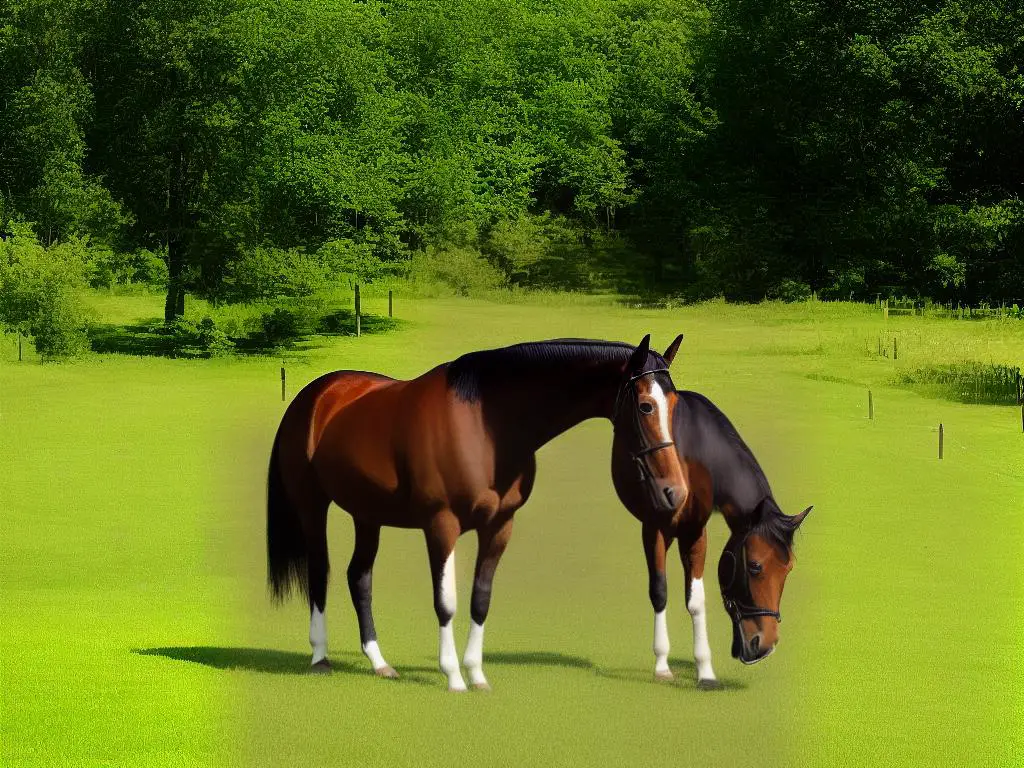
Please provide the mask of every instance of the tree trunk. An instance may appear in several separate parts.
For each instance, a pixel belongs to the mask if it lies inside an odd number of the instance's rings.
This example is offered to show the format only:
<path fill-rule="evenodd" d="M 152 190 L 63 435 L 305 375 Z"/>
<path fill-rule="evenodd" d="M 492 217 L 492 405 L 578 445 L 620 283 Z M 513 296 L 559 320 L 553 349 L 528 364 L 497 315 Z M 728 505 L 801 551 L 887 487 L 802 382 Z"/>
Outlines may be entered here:
<path fill-rule="evenodd" d="M 184 289 L 182 283 L 182 278 L 184 259 L 182 244 L 179 238 L 173 236 L 168 245 L 168 274 L 167 293 L 165 301 L 165 323 L 170 324 L 183 315 L 184 309 Z"/>
<path fill-rule="evenodd" d="M 185 292 L 183 282 L 185 267 L 185 195 L 184 191 L 185 179 L 184 154 L 180 148 L 175 152 L 174 167 L 169 181 L 167 211 L 168 215 L 168 285 L 165 303 L 165 323 L 169 324 L 184 315 L 184 302 Z"/>

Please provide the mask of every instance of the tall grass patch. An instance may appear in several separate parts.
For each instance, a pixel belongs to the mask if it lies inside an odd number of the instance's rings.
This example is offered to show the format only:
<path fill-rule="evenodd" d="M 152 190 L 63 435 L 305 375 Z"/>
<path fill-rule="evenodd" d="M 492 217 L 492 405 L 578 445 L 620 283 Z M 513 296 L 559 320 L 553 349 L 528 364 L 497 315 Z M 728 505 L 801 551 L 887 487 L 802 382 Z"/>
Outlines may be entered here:
<path fill-rule="evenodd" d="M 1021 373 L 1019 368 L 1003 365 L 969 361 L 937 365 L 929 365 L 899 373 L 894 380 L 894 384 L 934 397 L 939 397 L 966 403 L 1015 405 L 1021 403 L 1023 398 Z"/>

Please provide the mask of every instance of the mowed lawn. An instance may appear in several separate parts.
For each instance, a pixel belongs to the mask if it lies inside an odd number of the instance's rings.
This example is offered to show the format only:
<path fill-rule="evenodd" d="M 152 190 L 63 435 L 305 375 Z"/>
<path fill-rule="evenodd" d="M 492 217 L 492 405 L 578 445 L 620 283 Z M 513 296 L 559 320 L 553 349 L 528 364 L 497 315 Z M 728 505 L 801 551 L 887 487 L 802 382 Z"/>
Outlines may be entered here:
<path fill-rule="evenodd" d="M 1019 408 L 957 405 L 885 386 L 896 366 L 960 357 L 1022 364 L 1024 333 L 1018 325 L 890 319 L 888 327 L 868 308 L 827 305 L 736 307 L 714 304 L 664 311 L 634 310 L 581 300 L 529 305 L 397 299 L 396 314 L 409 322 L 391 335 L 325 340 L 322 348 L 286 358 L 290 392 L 328 369 L 360 368 L 409 377 L 468 350 L 563 335 L 637 341 L 648 331 L 662 348 L 681 330 L 687 337 L 673 371 L 677 385 L 707 394 L 730 416 L 761 461 L 785 510 L 816 506 L 797 539 L 798 564 L 787 586 L 779 651 L 764 663 L 746 668 L 729 657 L 730 630 L 713 575 L 726 530 L 717 516 L 712 523 L 708 581 L 711 646 L 724 690 L 704 693 L 694 687 L 691 631 L 675 549 L 668 578 L 675 684 L 654 684 L 650 610 L 638 524 L 618 505 L 609 478 L 610 425 L 588 422 L 541 450 L 536 493 L 517 517 L 515 535 L 497 574 L 484 654 L 493 693 L 449 695 L 436 668 L 437 633 L 422 535 L 386 529 L 374 575 L 375 612 L 382 650 L 403 679 L 377 681 L 358 651 L 358 635 L 344 580 L 353 534 L 348 516 L 335 509 L 329 525 L 334 574 L 326 612 L 334 675 L 308 676 L 308 615 L 298 600 L 275 608 L 266 593 L 263 492 L 268 449 L 281 414 L 279 358 L 191 361 L 104 356 L 64 365 L 18 364 L 12 338 L 6 338 L 0 379 L 0 764 L 14 766 L 74 766 L 828 765 L 1022 765 L 1024 756 L 1024 448 Z M 459 543 L 457 641 L 464 647 L 475 540 L 469 535 Z M 898 363 L 873 354 L 881 332 L 902 335 Z M 157 315 L 161 301 L 135 299 L 124 306 Z M 946 427 L 945 459 L 936 457 L 938 422 Z M 868 385 L 875 396 L 875 421 L 866 420 Z M 368 311 L 383 311 L 381 299 L 367 299 Z"/>

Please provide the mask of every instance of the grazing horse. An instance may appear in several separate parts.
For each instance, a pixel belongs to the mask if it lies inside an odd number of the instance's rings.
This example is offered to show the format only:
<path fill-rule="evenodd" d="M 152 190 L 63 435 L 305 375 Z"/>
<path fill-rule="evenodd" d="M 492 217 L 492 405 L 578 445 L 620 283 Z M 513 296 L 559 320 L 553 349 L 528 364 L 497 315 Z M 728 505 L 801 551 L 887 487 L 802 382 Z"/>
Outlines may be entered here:
<path fill-rule="evenodd" d="M 660 514 L 671 513 L 683 493 L 684 475 L 673 445 L 667 395 L 673 388 L 667 369 L 681 336 L 664 356 L 649 351 L 649 335 L 638 346 L 576 339 L 523 344 L 467 354 L 406 382 L 367 372 L 339 371 L 319 377 L 296 395 L 284 414 L 272 448 L 268 481 L 267 528 L 269 583 L 274 596 L 282 600 L 296 583 L 309 600 L 313 670 L 329 672 L 324 615 L 329 566 L 326 531 L 328 505 L 333 501 L 352 516 L 355 529 L 354 553 L 346 574 L 358 621 L 362 649 L 378 676 L 397 677 L 379 649 L 371 609 L 371 581 L 381 525 L 424 530 L 439 626 L 439 665 L 451 691 L 466 690 L 453 637 L 452 619 L 456 611 L 454 548 L 459 535 L 475 529 L 479 541 L 471 603 L 471 625 L 463 663 L 474 688 L 488 688 L 482 665 L 483 636 L 495 570 L 511 535 L 513 514 L 527 501 L 535 480 L 535 452 L 548 441 L 589 417 L 611 418 L 625 430 L 643 473 L 646 503 Z"/>
<path fill-rule="evenodd" d="M 713 509 L 721 511 L 732 533 L 719 560 L 719 583 L 725 607 L 733 623 L 732 656 L 749 665 L 772 654 L 779 640 L 780 602 L 785 581 L 794 564 L 792 548 L 794 534 L 812 507 L 795 516 L 786 516 L 775 501 L 766 478 L 754 456 L 725 415 L 705 397 L 693 392 L 673 391 L 666 394 L 675 449 L 684 475 L 683 493 L 672 510 L 653 504 L 643 470 L 637 471 L 636 447 L 625 424 L 630 417 L 623 413 L 616 422 L 612 463 L 613 481 L 620 500 L 642 524 L 642 537 L 649 575 L 649 595 L 655 614 L 654 630 L 655 678 L 669 681 L 673 676 L 668 664 L 669 642 L 666 617 L 667 593 L 665 563 L 668 550 L 677 538 L 685 577 L 685 603 L 692 618 L 696 671 L 699 688 L 717 688 L 707 633 L 703 576 L 708 539 L 705 527 Z"/>

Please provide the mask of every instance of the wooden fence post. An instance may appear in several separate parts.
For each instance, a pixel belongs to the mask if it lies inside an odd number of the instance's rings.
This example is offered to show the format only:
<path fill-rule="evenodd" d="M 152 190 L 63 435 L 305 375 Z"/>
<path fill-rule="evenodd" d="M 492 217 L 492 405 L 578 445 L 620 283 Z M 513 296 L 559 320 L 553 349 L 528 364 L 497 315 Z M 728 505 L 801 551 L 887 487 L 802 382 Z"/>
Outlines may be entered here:
<path fill-rule="evenodd" d="M 360 288 L 357 282 L 354 289 L 355 291 L 355 309 L 356 331 L 356 335 L 357 337 L 361 336 L 361 316 L 360 293 Z"/>
<path fill-rule="evenodd" d="M 939 426 L 938 441 L 938 457 L 941 461 L 943 458 L 944 428 L 942 422 Z"/>
<path fill-rule="evenodd" d="M 868 391 L 868 406 L 869 420 L 873 420 L 873 402 L 872 393 L 870 389 Z"/>
<path fill-rule="evenodd" d="M 393 316 L 393 291 L 389 289 L 388 296 L 388 312 L 389 318 Z"/>
<path fill-rule="evenodd" d="M 896 361 L 898 356 L 897 345 L 897 339 L 898 338 L 894 337 L 893 352 L 894 352 L 893 356 L 893 360 Z"/>
<path fill-rule="evenodd" d="M 281 386 L 281 397 L 283 403 L 286 399 L 286 369 L 282 366 L 280 370 Z"/>
<path fill-rule="evenodd" d="M 18 362 L 22 362 L 23 358 L 22 347 L 22 336 L 19 331 L 18 336 Z"/>

